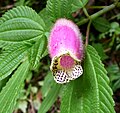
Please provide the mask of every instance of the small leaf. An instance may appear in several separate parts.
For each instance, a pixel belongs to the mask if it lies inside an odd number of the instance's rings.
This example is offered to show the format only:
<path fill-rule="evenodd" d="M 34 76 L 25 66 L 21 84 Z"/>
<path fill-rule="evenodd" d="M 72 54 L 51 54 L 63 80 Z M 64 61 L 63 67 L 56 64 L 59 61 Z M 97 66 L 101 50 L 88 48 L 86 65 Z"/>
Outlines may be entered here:
<path fill-rule="evenodd" d="M 72 12 L 74 12 L 81 8 L 83 8 L 88 2 L 88 0 L 73 0 L 72 8 Z"/>
<path fill-rule="evenodd" d="M 61 87 L 61 85 L 54 82 L 53 87 L 52 85 L 51 89 L 43 101 L 41 105 L 39 111 L 38 109 L 38 113 L 46 113 L 53 104 L 57 98 Z"/>
<path fill-rule="evenodd" d="M 44 26 L 45 26 L 43 21 L 41 17 L 33 10 L 30 8 L 26 6 L 20 6 L 16 8 L 14 8 L 5 13 L 2 17 L 0 21 L 0 41 L 15 42 L 23 41 L 28 40 L 42 36 L 44 33 Z"/>
<path fill-rule="evenodd" d="M 104 68 L 103 64 L 101 63 L 100 58 L 94 48 L 90 46 L 87 46 L 86 51 L 86 53 L 84 63 L 84 73 L 81 77 L 76 80 L 73 81 L 68 84 L 67 84 L 62 97 L 61 109 L 61 113 L 115 113 L 113 100 L 112 95 L 113 94 L 111 89 L 109 85 L 109 80 L 107 76 L 106 71 Z"/>
<path fill-rule="evenodd" d="M 110 28 L 111 27 L 109 22 L 107 22 L 109 21 L 104 18 L 100 17 L 96 18 L 96 19 L 92 21 L 92 23 L 96 30 L 98 30 L 100 32 L 105 32 L 109 30 Z"/>
<path fill-rule="evenodd" d="M 29 64 L 28 62 L 24 62 L 17 70 L 10 80 L 8 81 L 6 85 L 2 90 L 0 94 L 0 113 L 12 113 L 16 104 L 16 102 L 19 97 L 21 89 L 23 85 L 25 79 L 28 73 L 29 69 Z"/>
<path fill-rule="evenodd" d="M 0 80 L 4 79 L 6 77 L 11 74 L 14 69 L 18 66 L 24 57 L 25 55 L 25 51 L 30 48 L 28 48 L 28 47 L 23 44 L 19 44 L 18 46 L 17 44 L 15 45 L 10 47 L 9 45 L 6 50 L 2 52 L 4 53 L 0 54 Z"/>
<path fill-rule="evenodd" d="M 120 27 L 118 26 L 120 26 L 118 22 L 112 22 L 110 23 L 111 29 L 116 29 Z"/>
<path fill-rule="evenodd" d="M 54 21 L 59 18 L 71 18 L 71 12 L 72 14 L 71 9 L 72 0 L 48 0 L 47 3 L 46 9 L 51 20 Z"/>
<path fill-rule="evenodd" d="M 25 100 L 21 101 L 19 101 L 17 107 L 18 105 L 18 109 L 19 109 L 24 113 L 27 111 L 28 102 Z"/>
<path fill-rule="evenodd" d="M 109 65 L 107 68 L 108 74 L 111 82 L 111 86 L 113 90 L 114 91 L 115 91 L 120 88 L 120 72 L 119 68 L 117 64 L 111 64 L 113 65 Z"/>
<path fill-rule="evenodd" d="M 41 59 L 43 54 L 45 51 L 47 47 L 47 38 L 46 37 L 42 37 L 40 38 L 36 41 L 36 42 L 28 52 L 30 53 L 28 53 L 29 55 L 29 59 L 31 66 L 32 69 L 36 69 L 38 67 L 40 59 Z"/>

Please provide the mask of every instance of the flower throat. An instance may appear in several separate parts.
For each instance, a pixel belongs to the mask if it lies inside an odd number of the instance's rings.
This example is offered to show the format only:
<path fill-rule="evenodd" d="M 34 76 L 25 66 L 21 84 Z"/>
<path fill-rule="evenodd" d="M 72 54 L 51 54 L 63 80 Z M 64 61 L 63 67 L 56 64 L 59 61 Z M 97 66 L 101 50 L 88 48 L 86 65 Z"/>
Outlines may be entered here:
<path fill-rule="evenodd" d="M 71 56 L 67 55 L 62 55 L 64 56 L 61 56 L 60 60 L 60 64 L 61 68 L 66 69 L 70 69 L 75 65 L 75 61 L 74 60 Z"/>

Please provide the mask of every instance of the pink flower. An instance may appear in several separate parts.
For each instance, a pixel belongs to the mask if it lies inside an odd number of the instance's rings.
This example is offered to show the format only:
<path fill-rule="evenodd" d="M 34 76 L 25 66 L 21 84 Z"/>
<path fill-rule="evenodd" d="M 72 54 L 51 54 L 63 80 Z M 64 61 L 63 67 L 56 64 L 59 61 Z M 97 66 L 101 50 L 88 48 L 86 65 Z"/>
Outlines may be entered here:
<path fill-rule="evenodd" d="M 72 21 L 65 19 L 61 18 L 63 19 L 58 19 L 52 29 L 49 38 L 48 47 L 50 56 L 52 60 L 50 68 L 52 70 L 54 77 L 54 79 L 56 82 L 61 84 L 66 83 L 77 78 L 83 74 L 83 70 L 81 64 L 81 63 L 83 56 L 83 45 L 81 35 L 79 29 Z"/>

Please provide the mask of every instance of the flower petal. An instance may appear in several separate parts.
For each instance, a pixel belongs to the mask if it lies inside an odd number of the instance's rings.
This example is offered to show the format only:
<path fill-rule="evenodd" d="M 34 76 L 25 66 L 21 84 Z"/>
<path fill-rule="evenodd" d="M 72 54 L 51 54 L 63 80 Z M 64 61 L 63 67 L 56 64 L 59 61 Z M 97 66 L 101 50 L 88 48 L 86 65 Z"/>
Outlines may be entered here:
<path fill-rule="evenodd" d="M 81 34 L 77 25 L 71 21 L 63 18 L 59 19 L 58 19 L 54 25 L 50 33 L 48 44 L 48 48 L 51 59 L 52 58 L 56 56 L 58 56 L 64 53 L 68 52 L 77 59 L 82 60 L 83 56 L 83 47 L 82 38 Z"/>
<path fill-rule="evenodd" d="M 76 66 L 72 69 L 74 70 L 68 71 L 70 70 L 66 71 L 68 70 L 59 70 L 55 73 L 54 74 L 54 79 L 57 83 L 62 84 L 67 83 L 72 80 L 74 80 L 83 74 L 83 70 L 81 65 L 74 65 Z"/>
<path fill-rule="evenodd" d="M 73 69 L 72 73 L 70 74 L 71 80 L 73 80 L 79 77 L 83 74 L 83 70 L 81 65 L 75 65 L 75 67 Z"/>
<path fill-rule="evenodd" d="M 54 79 L 57 83 L 62 84 L 69 82 L 69 76 L 66 72 L 62 70 L 58 70 L 54 75 Z"/>

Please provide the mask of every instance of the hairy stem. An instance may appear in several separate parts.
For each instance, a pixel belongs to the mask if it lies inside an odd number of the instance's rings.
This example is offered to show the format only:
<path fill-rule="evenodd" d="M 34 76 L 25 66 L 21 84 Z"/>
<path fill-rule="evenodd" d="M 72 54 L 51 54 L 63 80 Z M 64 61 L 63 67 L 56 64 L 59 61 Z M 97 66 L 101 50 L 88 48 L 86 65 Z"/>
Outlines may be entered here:
<path fill-rule="evenodd" d="M 107 6 L 101 10 L 94 14 L 93 14 L 87 18 L 84 19 L 77 23 L 78 26 L 82 25 L 86 23 L 90 20 L 92 20 L 107 12 L 113 9 L 114 9 L 117 4 L 117 3 L 113 4 L 112 4 L 108 6 Z"/>
<path fill-rule="evenodd" d="M 89 15 L 85 7 L 83 8 L 84 14 L 87 15 L 85 16 L 89 18 Z"/>
<path fill-rule="evenodd" d="M 102 9 L 106 7 L 107 6 L 86 6 L 87 8 L 92 9 Z"/>
<path fill-rule="evenodd" d="M 91 22 L 90 20 L 87 27 L 86 36 L 86 40 L 85 44 L 87 47 L 89 39 L 89 35 Z"/>

